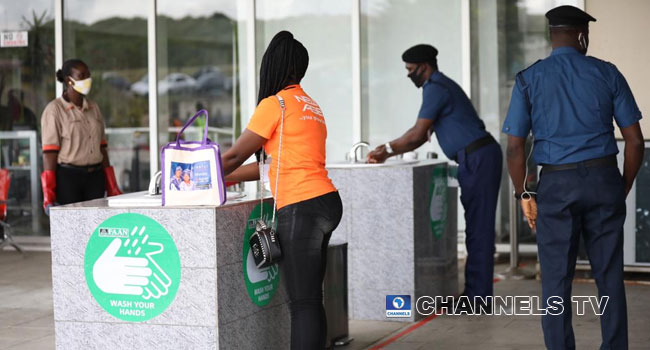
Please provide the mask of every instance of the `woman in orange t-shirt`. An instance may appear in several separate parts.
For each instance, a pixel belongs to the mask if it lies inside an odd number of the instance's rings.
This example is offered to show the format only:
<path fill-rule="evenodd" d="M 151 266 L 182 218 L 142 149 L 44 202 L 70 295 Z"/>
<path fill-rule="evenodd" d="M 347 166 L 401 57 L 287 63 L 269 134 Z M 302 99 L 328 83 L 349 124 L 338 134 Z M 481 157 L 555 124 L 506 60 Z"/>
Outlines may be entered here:
<path fill-rule="evenodd" d="M 280 265 L 283 280 L 289 296 L 291 317 L 291 349 L 321 349 L 325 348 L 326 322 L 322 299 L 322 286 L 326 264 L 327 247 L 331 234 L 338 225 L 342 214 L 341 200 L 325 169 L 325 147 L 327 132 L 324 116 L 318 104 L 305 93 L 299 84 L 305 74 L 308 64 L 308 51 L 286 30 L 275 35 L 269 44 L 261 63 L 258 105 L 247 127 L 231 149 L 223 155 L 222 162 L 227 181 L 250 181 L 259 179 L 259 167 L 257 163 L 239 167 L 242 163 L 263 146 L 271 158 L 269 177 L 277 206 L 277 230 L 283 255 Z M 277 195 L 275 189 L 278 149 L 280 145 L 281 106 L 275 95 L 279 95 L 286 103 L 280 160 L 279 180 Z"/>

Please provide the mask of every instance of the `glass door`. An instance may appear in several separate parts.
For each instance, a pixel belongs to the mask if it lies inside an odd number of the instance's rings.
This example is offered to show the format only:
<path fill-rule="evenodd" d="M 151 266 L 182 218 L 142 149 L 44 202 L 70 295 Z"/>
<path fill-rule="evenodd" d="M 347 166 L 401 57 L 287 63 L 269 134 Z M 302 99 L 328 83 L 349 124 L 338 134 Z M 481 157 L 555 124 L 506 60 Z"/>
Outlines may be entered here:
<path fill-rule="evenodd" d="M 27 0 L 19 2 L 3 2 L 0 6 L 0 167 L 10 170 L 11 181 L 7 204 L 8 213 L 7 221 L 14 224 L 14 235 L 49 235 L 48 222 L 42 212 L 42 199 L 39 174 L 41 166 L 40 139 L 40 116 L 48 102 L 54 98 L 54 2 L 50 0 Z"/>
<path fill-rule="evenodd" d="M 119 187 L 124 192 L 147 190 L 149 182 L 149 115 L 147 75 L 148 71 L 147 36 L 147 1 L 107 0 L 94 0 L 90 2 L 83 0 L 64 0 L 63 42 L 64 46 L 63 59 L 79 58 L 89 66 L 93 80 L 93 86 L 88 98 L 97 103 L 105 119 L 109 158 L 114 168 Z"/>

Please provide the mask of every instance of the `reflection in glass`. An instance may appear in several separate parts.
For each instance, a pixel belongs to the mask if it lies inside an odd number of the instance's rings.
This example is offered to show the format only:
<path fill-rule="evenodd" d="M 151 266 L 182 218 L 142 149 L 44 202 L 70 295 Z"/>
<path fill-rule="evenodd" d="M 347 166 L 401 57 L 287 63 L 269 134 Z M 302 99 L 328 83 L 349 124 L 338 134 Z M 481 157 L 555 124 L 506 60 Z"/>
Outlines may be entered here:
<path fill-rule="evenodd" d="M 438 49 L 438 63 L 440 71 L 462 85 L 462 65 L 461 10 L 461 1 L 427 0 L 404 1 L 398 0 L 361 0 L 361 9 L 362 103 L 362 113 L 367 139 L 373 147 L 396 138 L 400 136 L 415 124 L 422 99 L 422 91 L 417 89 L 408 78 L 404 63 L 401 59 L 402 53 L 411 46 L 423 43 L 432 45 Z M 441 159 L 445 157 L 434 138 L 431 143 L 425 143 L 419 150 L 421 158 L 425 158 L 426 151 L 435 151 Z"/>
<path fill-rule="evenodd" d="M 256 33 L 257 75 L 263 53 L 273 36 L 283 29 L 293 33 L 294 37 L 302 43 L 309 52 L 309 67 L 301 84 L 307 94 L 317 101 L 324 113 L 327 125 L 327 163 L 340 162 L 345 161 L 345 153 L 352 145 L 352 63 L 350 54 L 351 50 L 351 20 L 352 2 L 347 0 L 332 0 L 328 1 L 312 0 L 288 0 L 280 2 L 273 0 L 257 0 L 256 5 Z M 244 127 L 250 116 L 245 116 Z"/>
<path fill-rule="evenodd" d="M 205 109 L 209 112 L 209 137 L 220 144 L 224 150 L 231 146 L 235 132 L 234 126 L 238 112 L 234 87 L 238 69 L 236 58 L 237 42 L 237 24 L 235 2 L 205 0 L 185 3 L 169 0 L 158 0 L 157 26 L 159 119 L 160 138 L 162 144 L 175 138 L 180 129 L 198 110 Z M 183 135 L 186 139 L 199 140 L 206 121 L 201 117 Z"/>
<path fill-rule="evenodd" d="M 78 58 L 88 63 L 93 79 L 93 84 L 89 98 L 97 102 L 105 120 L 109 155 L 111 162 L 114 167 L 118 184 L 124 192 L 144 190 L 148 188 L 149 170 L 148 100 L 145 91 L 138 89 L 147 72 L 147 3 L 138 1 L 110 0 L 93 0 L 91 7 L 87 1 L 79 0 L 64 0 L 64 21 L 63 25 L 64 59 Z"/>
<path fill-rule="evenodd" d="M 52 1 L 44 0 L 27 0 L 19 2 L 4 2 L 0 7 L 0 33 L 10 36 L 14 39 L 24 38 L 26 41 L 16 40 L 12 47 L 0 47 L 0 168 L 9 169 L 11 182 L 7 203 L 7 220 L 14 225 L 14 235 L 49 235 L 48 223 L 41 214 L 42 200 L 38 170 L 41 166 L 40 145 L 40 120 L 42 112 L 47 103 L 54 98 L 55 83 L 54 70 L 54 10 Z"/>

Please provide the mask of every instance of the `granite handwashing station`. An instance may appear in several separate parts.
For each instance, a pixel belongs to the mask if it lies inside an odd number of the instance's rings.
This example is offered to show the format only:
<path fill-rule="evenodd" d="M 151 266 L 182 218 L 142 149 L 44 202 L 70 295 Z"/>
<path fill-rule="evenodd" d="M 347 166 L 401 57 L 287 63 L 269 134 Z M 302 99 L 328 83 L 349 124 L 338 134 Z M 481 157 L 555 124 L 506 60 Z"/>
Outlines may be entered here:
<path fill-rule="evenodd" d="M 249 198 L 240 193 L 226 191 L 220 166 L 219 146 L 207 140 L 207 131 L 200 142 L 185 142 L 178 139 L 164 148 L 161 164 L 164 170 L 157 177 L 165 195 L 158 194 L 155 178 L 150 190 L 52 208 L 51 215 L 52 268 L 56 349 L 214 349 L 251 348 L 284 349 L 289 347 L 290 321 L 283 288 L 279 288 L 279 268 L 275 265 L 259 269 L 254 263 L 248 242 L 263 207 L 265 216 L 271 214 L 272 202 L 271 198 Z M 197 118 L 198 113 L 183 129 Z"/>
<path fill-rule="evenodd" d="M 390 159 L 382 164 L 367 164 L 364 157 L 356 157 L 358 147 L 370 147 L 366 143 L 354 145 L 350 152 L 348 163 L 328 164 L 329 175 L 341 194 L 345 210 L 341 222 L 331 238 L 348 241 L 348 296 L 349 318 L 355 320 L 366 320 L 412 322 L 424 318 L 415 309 L 416 300 L 423 296 L 453 296 L 458 294 L 457 233 L 458 184 L 456 178 L 456 167 L 443 160 L 433 159 Z M 400 296 L 411 301 L 411 307 L 399 316 L 389 315 L 390 296 Z"/>

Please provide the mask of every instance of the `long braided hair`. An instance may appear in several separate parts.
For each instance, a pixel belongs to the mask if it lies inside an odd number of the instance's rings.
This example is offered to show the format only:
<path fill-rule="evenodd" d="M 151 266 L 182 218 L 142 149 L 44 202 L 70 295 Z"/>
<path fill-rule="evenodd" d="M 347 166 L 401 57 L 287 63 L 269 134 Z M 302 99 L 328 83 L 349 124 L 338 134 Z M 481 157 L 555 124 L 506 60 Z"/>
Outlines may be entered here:
<path fill-rule="evenodd" d="M 305 47 L 288 31 L 279 31 L 273 38 L 269 44 L 263 56 L 260 69 L 260 86 L 258 94 L 258 104 L 265 98 L 276 94 L 291 83 L 299 83 L 304 76 L 308 66 L 309 60 L 308 53 Z"/>
<path fill-rule="evenodd" d="M 260 85 L 258 93 L 258 105 L 263 99 L 276 94 L 287 86 L 293 83 L 299 83 L 304 76 L 308 67 L 309 59 L 307 50 L 298 40 L 294 39 L 293 34 L 287 31 L 280 31 L 273 37 L 266 50 L 263 56 L 260 69 Z M 262 148 L 255 153 L 259 162 L 262 152 Z"/>

